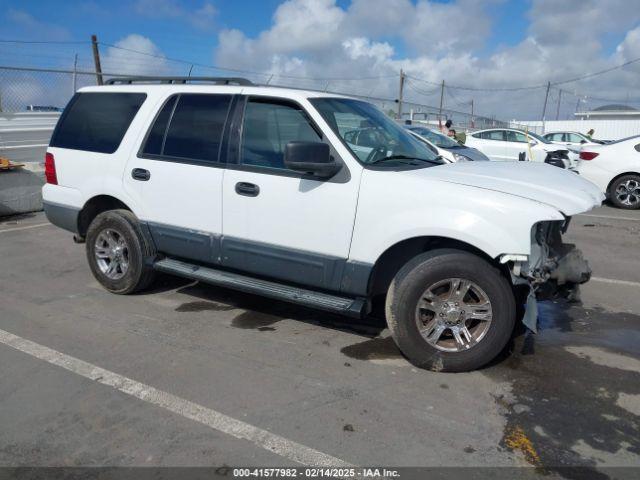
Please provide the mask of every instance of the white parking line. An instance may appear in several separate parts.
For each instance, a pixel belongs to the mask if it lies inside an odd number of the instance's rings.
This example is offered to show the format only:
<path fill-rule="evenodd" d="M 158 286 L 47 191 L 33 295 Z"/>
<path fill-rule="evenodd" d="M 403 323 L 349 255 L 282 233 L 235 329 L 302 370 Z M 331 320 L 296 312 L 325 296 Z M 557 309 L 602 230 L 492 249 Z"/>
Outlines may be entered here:
<path fill-rule="evenodd" d="M 609 219 L 617 220 L 630 221 L 635 221 L 640 222 L 640 216 L 639 218 L 629 217 L 607 216 L 608 215 L 585 214 L 578 214 L 577 216 L 596 218 Z"/>
<path fill-rule="evenodd" d="M 300 464 L 314 466 L 335 466 L 346 467 L 351 465 L 342 460 L 236 419 L 216 411 L 102 368 L 2 330 L 0 330 L 0 342 L 17 350 L 86 378 L 111 387 L 121 392 L 177 414 L 239 439 L 245 439 L 257 446 Z"/>
<path fill-rule="evenodd" d="M 615 284 L 628 286 L 639 287 L 640 289 L 640 282 L 636 282 L 624 280 L 612 279 L 605 278 L 599 277 L 591 277 L 592 282 L 593 281 L 605 283 Z"/>
<path fill-rule="evenodd" d="M 45 226 L 52 225 L 51 223 L 41 223 L 43 224 L 38 224 L 20 227 L 4 229 L 1 229 L 0 232 L 1 233 L 16 231 L 31 229 Z"/>

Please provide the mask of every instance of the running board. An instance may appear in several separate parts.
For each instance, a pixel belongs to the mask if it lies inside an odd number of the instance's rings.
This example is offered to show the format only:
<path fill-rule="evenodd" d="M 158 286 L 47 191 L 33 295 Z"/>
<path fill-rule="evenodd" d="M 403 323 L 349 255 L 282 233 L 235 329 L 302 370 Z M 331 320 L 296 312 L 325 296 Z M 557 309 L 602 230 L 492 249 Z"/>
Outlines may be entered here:
<path fill-rule="evenodd" d="M 274 299 L 285 301 L 323 310 L 342 314 L 354 317 L 361 317 L 366 303 L 363 298 L 347 298 L 314 291 L 250 277 L 234 273 L 188 263 L 168 258 L 156 261 L 153 265 L 154 269 L 163 272 L 197 280 L 214 285 L 225 287 Z"/>

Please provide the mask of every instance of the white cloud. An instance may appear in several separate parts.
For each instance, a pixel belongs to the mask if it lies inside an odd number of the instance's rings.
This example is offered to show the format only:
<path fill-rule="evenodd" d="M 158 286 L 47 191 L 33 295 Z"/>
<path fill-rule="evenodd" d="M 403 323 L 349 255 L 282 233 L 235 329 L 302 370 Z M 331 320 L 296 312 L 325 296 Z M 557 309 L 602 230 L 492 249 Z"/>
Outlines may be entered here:
<path fill-rule="evenodd" d="M 169 67 L 163 53 L 149 38 L 136 34 L 131 34 L 113 44 L 116 48 L 110 47 L 102 54 L 101 61 L 102 70 L 105 72 L 120 75 L 162 75 L 167 74 Z"/>
<path fill-rule="evenodd" d="M 342 9 L 332 0 L 287 0 L 276 9 L 270 27 L 252 38 L 237 30 L 223 30 L 219 34 L 213 62 L 223 66 L 263 72 L 321 78 L 348 78 L 395 75 L 401 67 L 412 76 L 431 82 L 485 88 L 504 88 L 544 84 L 611 67 L 633 57 L 640 57 L 640 8 L 633 8 L 631 0 L 533 0 L 527 14 L 531 24 L 519 44 L 486 53 L 485 44 L 492 34 L 492 17 L 501 6 L 501 1 L 461 0 L 444 3 L 427 0 L 353 0 L 348 8 Z M 535 118 L 540 116 L 545 89 L 530 91 L 492 93 L 452 90 L 445 98 L 445 105 L 466 110 L 465 102 L 474 97 L 477 112 L 509 118 L 514 116 Z M 564 87 L 565 91 L 594 92 L 607 98 L 624 98 L 633 80 L 630 72 L 618 71 Z M 330 82 L 330 89 L 395 97 L 398 79 L 382 78 L 374 81 Z M 430 104 L 438 102 L 437 86 L 415 82 L 405 91 L 408 97 Z M 273 82 L 325 89 L 327 81 L 307 81 L 275 76 Z M 603 38 L 613 32 L 625 37 L 613 54 L 606 53 Z M 571 112 L 571 95 L 565 93 L 566 113 Z M 404 47 L 402 56 L 392 47 L 398 43 Z"/>
<path fill-rule="evenodd" d="M 342 46 L 347 56 L 353 60 L 363 58 L 370 59 L 379 64 L 383 62 L 391 60 L 394 50 L 392 46 L 385 42 L 373 42 L 364 37 L 348 38 L 342 42 Z"/>
<path fill-rule="evenodd" d="M 625 62 L 640 58 L 640 27 L 635 28 L 635 29 L 628 31 L 622 43 L 620 43 L 616 49 L 616 57 L 621 62 Z"/>

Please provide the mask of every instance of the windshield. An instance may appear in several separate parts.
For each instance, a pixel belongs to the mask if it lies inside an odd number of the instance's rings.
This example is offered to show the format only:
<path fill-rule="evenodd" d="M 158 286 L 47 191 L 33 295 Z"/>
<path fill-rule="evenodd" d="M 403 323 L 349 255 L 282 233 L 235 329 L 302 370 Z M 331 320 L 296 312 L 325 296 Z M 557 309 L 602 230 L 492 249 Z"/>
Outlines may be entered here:
<path fill-rule="evenodd" d="M 410 130 L 425 138 L 430 141 L 438 147 L 447 149 L 452 148 L 461 148 L 461 145 L 456 141 L 440 133 L 425 127 L 406 127 Z"/>
<path fill-rule="evenodd" d="M 535 139 L 541 142 L 542 143 L 549 144 L 553 143 L 551 142 L 545 138 L 537 134 L 530 131 L 528 132 L 522 132 L 524 133 L 530 137 Z"/>
<path fill-rule="evenodd" d="M 639 138 L 640 138 L 640 135 L 635 135 L 628 137 L 613 141 L 606 143 L 606 145 L 618 144 L 619 143 L 627 141 L 632 139 Z"/>
<path fill-rule="evenodd" d="M 336 98 L 315 98 L 310 101 L 337 135 L 339 135 L 346 145 L 362 164 L 392 165 L 405 164 L 429 166 L 445 163 L 426 146 L 373 105 L 359 100 Z"/>

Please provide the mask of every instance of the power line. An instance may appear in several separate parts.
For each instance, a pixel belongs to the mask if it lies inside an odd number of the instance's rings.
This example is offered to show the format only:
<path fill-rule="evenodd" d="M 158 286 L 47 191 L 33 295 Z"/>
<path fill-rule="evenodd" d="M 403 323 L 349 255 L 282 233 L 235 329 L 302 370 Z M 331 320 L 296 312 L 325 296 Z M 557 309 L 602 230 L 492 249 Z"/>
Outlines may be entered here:
<path fill-rule="evenodd" d="M 172 58 L 161 55 L 136 50 L 118 46 L 102 42 L 98 44 L 112 48 L 161 59 L 186 64 L 207 68 L 232 72 L 266 76 L 271 76 L 272 74 L 262 72 L 231 68 L 214 65 L 203 64 L 182 59 Z M 367 77 L 344 78 L 334 77 L 316 77 L 300 76 L 284 74 L 274 74 L 275 77 L 303 80 L 334 81 L 370 80 L 397 77 L 398 74 L 382 75 Z"/>
<path fill-rule="evenodd" d="M 582 93 L 575 91 L 563 89 L 557 89 L 562 91 L 564 93 L 569 94 L 575 97 L 580 98 L 586 98 L 591 100 L 595 100 L 603 102 L 614 103 L 631 103 L 638 104 L 640 103 L 640 99 L 617 99 L 605 98 L 588 94 Z"/>
<path fill-rule="evenodd" d="M 204 64 L 182 59 L 167 57 L 163 55 L 140 51 L 103 42 L 98 44 L 112 48 L 164 60 L 218 70 L 264 76 L 269 76 L 269 73 Z M 335 77 L 314 77 L 283 74 L 275 74 L 276 77 L 302 80 L 339 81 L 376 80 L 395 77 L 397 74 L 347 78 Z M 488 87 L 484 88 L 467 86 L 447 85 L 447 89 L 452 89 L 472 91 L 497 92 L 526 91 L 546 88 L 546 84 L 518 87 Z M 640 57 L 609 68 L 572 78 L 559 81 L 551 82 L 551 86 L 563 85 L 591 78 L 617 70 L 640 61 Z M 45 41 L 0 39 L 0 43 L 25 44 L 84 45 L 91 43 L 87 41 Z M 407 75 L 406 78 L 436 86 L 441 84 Z M 595 100 L 595 96 L 586 95 Z M 599 99 L 605 101 L 610 100 Z"/>
<path fill-rule="evenodd" d="M 583 80 L 607 73 L 615 70 L 623 68 L 629 65 L 640 61 L 640 57 L 635 59 L 628 61 L 622 64 L 599 71 L 583 75 L 575 78 L 557 82 L 552 82 L 552 85 L 560 85 L 568 83 L 572 83 L 574 82 Z"/>
<path fill-rule="evenodd" d="M 415 86 L 416 85 L 410 80 L 406 82 L 406 85 L 412 90 L 423 96 L 430 96 L 438 92 L 440 89 L 439 87 L 431 91 L 425 91 Z"/>
<path fill-rule="evenodd" d="M 470 105 L 471 101 L 472 100 L 462 101 L 457 97 L 457 96 L 453 94 L 452 90 L 447 86 L 445 86 L 445 90 L 448 95 L 449 95 L 456 105 L 461 106 L 463 106 Z"/>
<path fill-rule="evenodd" d="M 620 69 L 637 62 L 640 62 L 640 57 L 609 68 L 568 79 L 554 82 L 551 82 L 551 86 L 558 86 L 583 80 L 611 72 Z M 461 90 L 494 92 L 507 91 L 533 90 L 537 89 L 546 88 L 548 84 L 543 84 L 539 85 L 535 85 L 520 87 L 490 88 L 485 88 L 461 86 L 447 85 L 447 88 L 451 88 Z M 439 85 L 439 83 L 421 79 L 409 75 L 405 75 L 409 78 L 432 85 Z"/>
<path fill-rule="evenodd" d="M 26 44 L 86 44 L 91 43 L 88 41 L 37 41 L 15 40 L 0 40 L 0 43 Z"/>
<path fill-rule="evenodd" d="M 494 92 L 507 91 L 513 91 L 530 90 L 542 88 L 546 88 L 546 84 L 544 85 L 530 86 L 522 87 L 500 88 L 483 88 L 475 87 L 455 86 L 447 84 L 447 88 L 451 88 L 460 90 L 477 91 L 490 91 Z M 417 78 L 412 76 L 406 75 L 409 78 L 413 80 L 436 86 L 440 86 L 440 83 L 434 82 Z"/>

